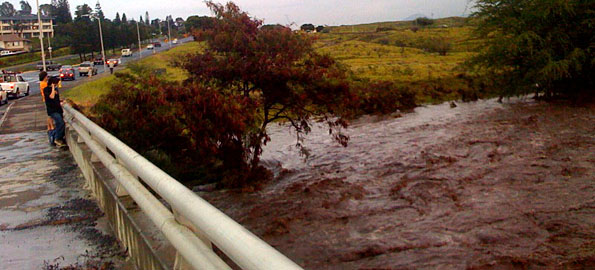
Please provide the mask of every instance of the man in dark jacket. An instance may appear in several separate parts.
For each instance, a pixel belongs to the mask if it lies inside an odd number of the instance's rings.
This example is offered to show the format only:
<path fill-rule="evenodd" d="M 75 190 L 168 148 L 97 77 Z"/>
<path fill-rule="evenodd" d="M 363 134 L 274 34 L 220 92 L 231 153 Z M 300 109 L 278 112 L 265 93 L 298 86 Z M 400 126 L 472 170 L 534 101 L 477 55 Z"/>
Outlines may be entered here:
<path fill-rule="evenodd" d="M 59 146 L 65 146 L 66 144 L 64 139 L 65 135 L 65 124 L 63 118 L 63 110 L 60 101 L 58 86 L 60 79 L 56 77 L 50 77 L 48 81 L 47 87 L 43 88 L 43 93 L 46 106 L 47 113 L 52 119 L 54 123 L 54 129 L 51 133 L 50 137 L 54 139 L 54 143 Z"/>

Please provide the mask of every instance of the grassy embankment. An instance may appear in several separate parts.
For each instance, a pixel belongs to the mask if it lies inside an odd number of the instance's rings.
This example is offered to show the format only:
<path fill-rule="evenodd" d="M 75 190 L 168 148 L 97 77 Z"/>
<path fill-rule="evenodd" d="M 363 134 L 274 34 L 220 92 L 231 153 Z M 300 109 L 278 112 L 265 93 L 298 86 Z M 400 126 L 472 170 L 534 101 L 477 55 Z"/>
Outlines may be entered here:
<path fill-rule="evenodd" d="M 64 97 L 71 100 L 77 104 L 84 108 L 88 108 L 94 104 L 102 94 L 106 93 L 110 90 L 116 77 L 108 75 L 87 83 L 82 84 L 67 91 L 63 94 Z M 149 65 L 157 69 L 166 68 L 166 73 L 168 78 L 174 80 L 184 80 L 187 75 L 185 71 L 181 69 L 173 67 L 170 64 L 173 59 L 178 56 L 187 53 L 201 49 L 201 44 L 196 42 L 191 42 L 179 46 L 168 51 L 156 54 L 136 62 Z M 128 69 L 124 69 L 116 72 L 128 72 Z M 150 53 L 145 51 L 142 53 Z"/>
<path fill-rule="evenodd" d="M 421 103 L 430 103 L 459 98 L 458 90 L 467 88 L 466 82 L 461 77 L 460 65 L 473 53 L 478 41 L 471 39 L 472 26 L 466 25 L 464 18 L 446 18 L 437 20 L 433 26 L 421 27 L 415 32 L 411 30 L 413 26 L 412 22 L 388 22 L 350 26 L 329 27 L 326 33 L 313 34 L 318 38 L 316 47 L 319 52 L 329 54 L 347 66 L 357 77 L 375 80 L 385 80 L 392 81 L 399 85 L 409 87 L 417 93 L 417 100 Z M 113 81 L 113 75 L 77 87 L 65 93 L 65 96 L 83 107 L 88 107 L 95 103 L 98 97 L 109 90 Z M 192 42 L 180 46 L 169 51 L 141 60 L 141 63 L 146 63 L 156 68 L 166 68 L 170 79 L 183 79 L 187 76 L 183 70 L 171 67 L 169 64 L 175 56 L 200 49 L 202 44 Z M 439 38 L 451 45 L 445 57 L 427 50 L 428 43 Z M 383 31 L 376 32 L 380 27 Z"/>
<path fill-rule="evenodd" d="M 463 72 L 460 66 L 473 54 L 479 41 L 472 39 L 473 27 L 466 24 L 465 18 L 446 18 L 436 20 L 435 24 L 427 27 L 419 27 L 416 33 L 412 30 L 413 22 L 389 22 L 350 26 L 329 27 L 328 33 L 317 34 L 319 39 L 317 44 L 319 52 L 328 53 L 349 67 L 357 77 L 366 78 L 373 80 L 385 80 L 394 82 L 398 85 L 410 87 L 416 92 L 418 101 L 422 103 L 430 103 L 459 98 L 458 90 L 469 90 L 465 81 L 460 77 Z M 444 57 L 435 52 L 428 51 L 429 43 L 438 41 L 445 42 L 450 48 Z"/>
<path fill-rule="evenodd" d="M 4 57 L 0 58 L 0 68 L 5 68 L 7 67 L 36 62 L 34 63 L 41 62 L 41 52 L 34 52 L 30 53 L 26 53 L 17 55 L 9 56 Z M 70 47 L 66 47 L 53 51 L 52 54 L 53 57 L 58 57 L 72 54 L 71 53 Z M 47 50 L 46 53 L 47 55 Z"/>

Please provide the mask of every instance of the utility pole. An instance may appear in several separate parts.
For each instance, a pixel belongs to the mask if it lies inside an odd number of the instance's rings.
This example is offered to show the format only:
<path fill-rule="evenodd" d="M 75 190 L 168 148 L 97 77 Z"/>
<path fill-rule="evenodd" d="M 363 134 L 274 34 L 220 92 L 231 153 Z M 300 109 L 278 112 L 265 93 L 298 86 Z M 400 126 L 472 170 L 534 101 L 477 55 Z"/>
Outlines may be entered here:
<path fill-rule="evenodd" d="M 142 57 L 142 51 L 141 40 L 139 26 L 139 22 L 136 22 L 137 26 L 138 43 L 139 47 L 139 59 L 143 58 Z"/>
<path fill-rule="evenodd" d="M 107 69 L 106 62 L 104 46 L 102 31 L 101 23 L 101 19 L 99 16 L 95 16 L 92 14 L 84 14 L 86 15 L 82 15 L 82 17 L 86 17 L 93 18 L 97 19 L 99 27 L 99 31 L 100 35 L 101 46 L 103 62 L 104 71 L 105 73 Z"/>
<path fill-rule="evenodd" d="M 168 18 L 167 16 L 168 30 L 168 40 L 169 46 L 171 49 L 172 45 L 171 37 L 171 33 L 170 22 L 171 16 L 170 14 Z"/>
<path fill-rule="evenodd" d="M 37 13 L 38 17 L 38 22 L 39 36 L 41 48 L 42 62 L 43 67 L 43 71 L 47 71 L 46 63 L 44 46 L 43 37 L 43 30 L 41 16 L 41 12 L 39 2 L 39 0 L 36 0 L 37 7 L 38 11 Z"/>

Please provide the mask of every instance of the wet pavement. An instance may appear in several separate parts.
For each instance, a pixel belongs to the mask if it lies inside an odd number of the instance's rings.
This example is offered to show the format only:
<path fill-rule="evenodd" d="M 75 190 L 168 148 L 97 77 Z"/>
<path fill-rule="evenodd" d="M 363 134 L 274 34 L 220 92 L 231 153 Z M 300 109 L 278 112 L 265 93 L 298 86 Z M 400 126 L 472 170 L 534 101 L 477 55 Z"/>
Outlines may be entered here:
<path fill-rule="evenodd" d="M 422 107 L 400 117 L 366 117 L 356 120 L 347 131 L 352 136 L 348 147 L 344 148 L 334 143 L 323 125 L 317 125 L 304 141 L 311 154 L 305 163 L 295 146 L 295 138 L 286 126 L 275 126 L 270 129 L 271 140 L 263 154 L 263 163 L 275 172 L 276 177 L 257 192 L 247 193 L 226 190 L 198 193 L 203 197 L 269 243 L 307 269 L 595 269 L 595 106 L 573 107 L 566 104 L 547 104 L 518 100 L 501 104 L 490 100 L 463 104 L 453 108 L 447 104 Z"/>
<path fill-rule="evenodd" d="M 103 214 L 89 193 L 83 188 L 84 182 L 79 170 L 67 150 L 48 147 L 47 136 L 43 131 L 32 133 L 19 133 L 0 136 L 0 212 L 0 269 L 63 269 L 60 267 L 75 266 L 68 269 L 93 269 L 88 267 L 106 267 L 100 269 L 122 269 L 125 259 L 116 239 L 112 236 Z"/>
<path fill-rule="evenodd" d="M 0 148 L 0 269 L 55 269 L 132 269 L 131 262 L 127 260 L 112 232 L 106 218 L 91 195 L 84 187 L 84 179 L 68 151 L 50 147 L 47 139 L 45 106 L 41 101 L 38 80 L 38 72 L 26 72 L 21 75 L 30 83 L 31 91 L 30 96 L 11 100 L 9 105 L 0 106 Z M 92 78 L 63 83 L 63 91 L 83 82 L 99 78 L 109 74 L 101 74 Z M 130 57 L 122 61 L 134 60 L 138 57 Z M 158 50 L 168 50 L 166 45 Z M 143 52 L 144 57 L 153 53 Z M 58 72 L 48 72 L 54 76 Z M 186 39 L 181 42 L 190 41 Z"/>

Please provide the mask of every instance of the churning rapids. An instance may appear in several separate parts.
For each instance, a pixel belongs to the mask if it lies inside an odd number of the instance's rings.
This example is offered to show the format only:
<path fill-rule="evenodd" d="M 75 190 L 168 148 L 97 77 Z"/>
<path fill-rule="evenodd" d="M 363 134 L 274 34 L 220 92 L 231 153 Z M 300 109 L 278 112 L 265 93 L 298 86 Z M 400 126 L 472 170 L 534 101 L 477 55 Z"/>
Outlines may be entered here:
<path fill-rule="evenodd" d="M 446 104 L 421 107 L 401 117 L 364 117 L 353 122 L 347 132 L 350 136 L 349 146 L 344 148 L 333 141 L 324 125 L 317 123 L 304 142 L 312 154 L 305 163 L 295 147 L 295 138 L 286 126 L 275 126 L 270 129 L 271 140 L 263 154 L 263 163 L 275 172 L 275 179 L 256 192 L 216 191 L 199 194 L 306 269 L 512 269 L 530 266 L 542 269 L 563 268 L 582 269 L 595 265 L 595 106 L 575 107 L 563 104 L 544 104 L 527 100 L 516 100 L 500 104 L 493 100 L 459 104 L 455 109 Z"/>

